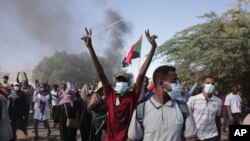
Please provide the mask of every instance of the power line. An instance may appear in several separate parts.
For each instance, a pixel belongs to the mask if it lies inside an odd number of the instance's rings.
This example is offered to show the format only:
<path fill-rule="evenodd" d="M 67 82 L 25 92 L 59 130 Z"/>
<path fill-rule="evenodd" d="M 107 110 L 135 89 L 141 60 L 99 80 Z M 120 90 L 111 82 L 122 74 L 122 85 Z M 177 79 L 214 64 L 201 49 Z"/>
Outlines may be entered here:
<path fill-rule="evenodd" d="M 12 41 L 19 45 L 20 45 L 27 49 L 33 49 L 33 51 L 38 51 L 38 50 L 43 53 L 46 54 L 47 54 L 45 51 L 38 48 L 36 49 L 32 47 L 30 46 L 32 45 L 27 45 L 29 44 L 25 43 L 17 38 L 1 30 L 0 29 L 0 33 L 7 38 Z"/>
<path fill-rule="evenodd" d="M 34 52 L 30 52 L 30 50 L 25 49 L 27 48 L 23 48 L 20 46 L 17 45 L 19 44 L 16 44 L 8 39 L 4 38 L 0 36 L 0 39 L 6 43 L 8 43 L 8 44 L 12 46 L 10 47 L 13 47 L 23 51 L 24 52 L 30 55 L 43 57 L 39 54 L 34 54 Z"/>

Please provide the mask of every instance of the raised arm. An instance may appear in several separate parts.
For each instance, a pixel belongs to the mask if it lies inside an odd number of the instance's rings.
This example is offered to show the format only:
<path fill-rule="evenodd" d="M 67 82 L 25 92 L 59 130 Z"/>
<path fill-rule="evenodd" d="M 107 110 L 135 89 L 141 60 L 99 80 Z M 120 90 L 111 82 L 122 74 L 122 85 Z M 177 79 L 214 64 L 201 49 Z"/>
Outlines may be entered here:
<path fill-rule="evenodd" d="M 157 44 L 155 40 L 158 37 L 155 35 L 150 36 L 150 33 L 148 29 L 146 32 L 145 30 L 145 34 L 148 40 L 151 45 L 152 46 L 150 51 L 146 59 L 141 68 L 136 80 L 136 86 L 135 84 L 136 88 L 135 86 L 136 92 L 138 94 L 140 94 L 141 89 L 143 81 L 144 78 L 150 64 L 152 60 L 155 50 L 156 50 Z"/>
<path fill-rule="evenodd" d="M 19 78 L 20 72 L 18 72 L 16 80 L 17 83 L 20 83 Z"/>
<path fill-rule="evenodd" d="M 27 73 L 23 72 L 24 73 L 25 81 L 26 84 L 29 85 L 28 79 L 26 74 Z"/>
<path fill-rule="evenodd" d="M 103 68 L 100 63 L 93 48 L 91 38 L 92 33 L 91 29 L 87 30 L 89 29 L 85 28 L 86 34 L 83 38 L 80 38 L 84 41 L 87 48 L 88 49 L 91 56 L 91 58 L 93 62 L 98 75 L 103 85 L 104 90 L 106 91 L 112 86 L 110 86 L 107 78 L 104 72 Z"/>

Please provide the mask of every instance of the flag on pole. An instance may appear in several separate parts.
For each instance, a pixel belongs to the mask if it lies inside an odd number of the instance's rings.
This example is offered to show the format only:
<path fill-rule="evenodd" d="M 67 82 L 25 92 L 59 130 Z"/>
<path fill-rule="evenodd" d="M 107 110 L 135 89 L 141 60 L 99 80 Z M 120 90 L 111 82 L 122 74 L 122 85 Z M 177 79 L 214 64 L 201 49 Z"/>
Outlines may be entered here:
<path fill-rule="evenodd" d="M 123 67 L 126 67 L 130 64 L 132 64 L 132 59 L 139 58 L 140 58 L 141 47 L 142 43 L 142 35 L 141 35 L 138 41 L 131 46 L 126 56 L 123 61 Z"/>

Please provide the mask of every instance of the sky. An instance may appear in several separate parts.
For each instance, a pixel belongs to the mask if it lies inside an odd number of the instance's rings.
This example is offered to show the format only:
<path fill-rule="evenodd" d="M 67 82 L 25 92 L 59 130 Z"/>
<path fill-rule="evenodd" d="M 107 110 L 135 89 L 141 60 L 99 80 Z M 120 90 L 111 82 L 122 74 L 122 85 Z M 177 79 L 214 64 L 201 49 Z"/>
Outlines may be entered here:
<path fill-rule="evenodd" d="M 84 32 L 84 27 L 92 28 L 94 34 L 92 38 L 94 48 L 98 55 L 110 55 L 104 51 L 114 44 L 109 40 L 116 40 L 116 36 L 111 36 L 114 31 L 118 31 L 116 27 L 125 22 L 128 28 L 120 31 L 118 38 L 123 42 L 124 47 L 117 51 L 125 57 L 127 51 L 131 45 L 139 39 L 140 35 L 143 35 L 141 55 L 141 59 L 136 59 L 132 60 L 132 65 L 126 68 L 128 72 L 132 72 L 136 77 L 138 73 L 139 64 L 142 65 L 151 47 L 145 36 L 144 30 L 149 29 L 151 33 L 157 35 L 157 44 L 160 45 L 172 37 L 175 33 L 193 25 L 205 22 L 197 17 L 211 11 L 213 11 L 220 15 L 220 14 L 233 7 L 234 0 L 162 0 L 155 1 L 135 0 L 52 0 L 0 0 L 0 71 L 9 72 L 26 71 L 30 71 L 46 56 L 50 56 L 56 51 L 61 51 L 65 50 L 70 53 L 79 53 L 87 50 L 80 39 Z M 153 72 L 158 66 L 163 65 L 161 58 L 152 62 L 147 72 L 147 76 L 152 77 Z M 114 24 L 119 18 L 124 20 Z M 112 19 L 108 22 L 108 18 Z M 111 18 L 116 15 L 116 18 Z"/>

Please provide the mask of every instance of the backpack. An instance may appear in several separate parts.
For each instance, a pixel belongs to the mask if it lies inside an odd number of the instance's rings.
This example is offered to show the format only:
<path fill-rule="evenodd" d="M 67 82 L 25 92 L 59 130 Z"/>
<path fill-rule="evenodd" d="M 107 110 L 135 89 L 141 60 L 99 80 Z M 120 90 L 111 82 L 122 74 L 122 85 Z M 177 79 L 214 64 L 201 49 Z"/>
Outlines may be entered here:
<path fill-rule="evenodd" d="M 145 101 L 141 103 L 140 102 L 136 109 L 136 118 L 139 123 L 141 126 L 142 130 L 144 130 L 143 121 L 144 116 L 145 106 L 146 101 Z M 182 114 L 184 120 L 182 130 L 182 134 L 185 130 L 185 122 L 187 118 L 189 115 L 189 111 L 186 103 L 182 101 L 176 100 L 174 100 L 177 104 Z M 181 135 L 184 137 L 184 134 Z"/>

